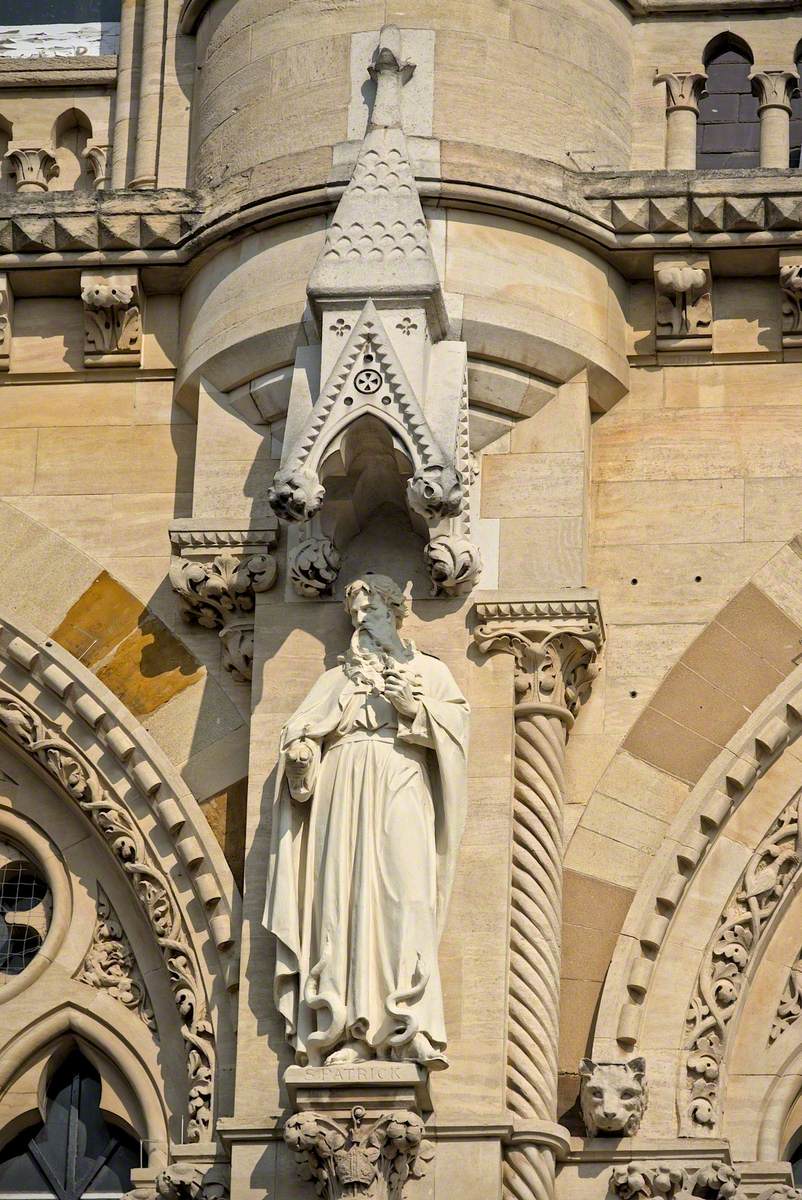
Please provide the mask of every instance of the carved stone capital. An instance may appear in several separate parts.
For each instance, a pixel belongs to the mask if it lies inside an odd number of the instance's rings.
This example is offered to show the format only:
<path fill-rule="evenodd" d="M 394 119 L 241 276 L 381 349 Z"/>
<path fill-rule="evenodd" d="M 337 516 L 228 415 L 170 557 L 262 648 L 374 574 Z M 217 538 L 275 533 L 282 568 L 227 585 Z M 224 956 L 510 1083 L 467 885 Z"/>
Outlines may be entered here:
<path fill-rule="evenodd" d="M 758 100 L 758 114 L 765 108 L 781 108 L 790 115 L 791 111 L 791 100 L 799 91 L 799 79 L 795 73 L 783 70 L 769 70 L 755 73 L 750 76 L 753 94 Z"/>
<path fill-rule="evenodd" d="M 677 72 L 675 73 L 663 73 L 655 77 L 653 85 L 665 84 L 666 92 L 666 109 L 668 113 L 681 109 L 688 110 L 698 115 L 698 101 L 706 95 L 705 86 L 707 78 L 705 74 L 694 72 Z"/>
<path fill-rule="evenodd" d="M 32 192 L 47 191 L 50 180 L 59 175 L 59 166 L 54 156 L 49 148 L 12 143 L 5 154 L 15 178 L 16 191 L 21 192 Z"/>
<path fill-rule="evenodd" d="M 305 1111 L 290 1118 L 284 1129 L 284 1139 L 294 1154 L 299 1174 L 302 1179 L 312 1182 L 318 1195 L 334 1200 L 344 1197 L 361 1197 L 365 1200 L 401 1200 L 406 1179 L 419 1179 L 424 1175 L 434 1155 L 434 1145 L 423 1137 L 425 1130 L 421 1118 L 413 1111 L 401 1110 L 368 1116 L 364 1107 L 355 1105 L 348 1121 L 337 1120 L 323 1112 Z"/>
<path fill-rule="evenodd" d="M 658 350 L 712 349 L 712 277 L 708 257 L 700 257 L 684 259 L 656 256 L 654 263 L 654 277 L 656 300 L 656 338 Z"/>
<path fill-rule="evenodd" d="M 269 551 L 277 544 L 275 520 L 265 520 L 260 527 L 192 520 L 174 522 L 170 531 L 172 555 L 169 574 L 171 585 L 179 598 L 184 618 L 190 623 L 217 630 L 221 642 L 223 666 L 240 682 L 250 681 L 252 668 L 255 595 L 274 586 L 277 574 L 277 563 Z"/>
<path fill-rule="evenodd" d="M 10 361 L 13 331 L 12 327 L 13 313 L 13 294 L 8 274 L 0 271 L 0 372 L 8 371 L 10 367 Z"/>
<path fill-rule="evenodd" d="M 87 164 L 88 171 L 92 176 L 94 183 L 94 187 L 96 191 L 104 190 L 107 178 L 108 154 L 110 148 L 108 145 L 92 144 L 87 146 L 83 152 L 83 156 Z"/>
<path fill-rule="evenodd" d="M 515 685 L 518 707 L 552 713 L 571 725 L 582 703 L 586 700 L 599 669 L 597 659 L 604 640 L 604 630 L 598 600 L 590 594 L 575 598 L 557 598 L 553 600 L 480 602 L 474 607 L 478 623 L 474 631 L 474 639 L 482 652 L 498 650 L 513 654 L 516 664 Z"/>
<path fill-rule="evenodd" d="M 137 271 L 88 271 L 81 274 L 81 296 L 84 306 L 85 337 L 84 344 L 84 365 L 88 367 L 133 365 L 138 366 L 141 360 L 142 336 L 139 283 Z"/>

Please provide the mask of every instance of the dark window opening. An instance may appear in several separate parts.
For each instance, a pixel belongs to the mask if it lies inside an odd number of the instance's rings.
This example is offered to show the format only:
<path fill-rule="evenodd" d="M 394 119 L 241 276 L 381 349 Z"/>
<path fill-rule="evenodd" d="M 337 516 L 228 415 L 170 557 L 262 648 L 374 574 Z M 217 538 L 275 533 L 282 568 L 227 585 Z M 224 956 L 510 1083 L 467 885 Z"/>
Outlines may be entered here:
<path fill-rule="evenodd" d="M 704 59 L 707 74 L 706 97 L 700 101 L 697 131 L 697 169 L 734 169 L 759 167 L 759 131 L 758 100 L 753 94 L 749 77 L 753 64 L 753 57 L 746 43 L 730 35 L 722 35 L 709 44 Z"/>
<path fill-rule="evenodd" d="M 131 1170 L 140 1165 L 140 1143 L 128 1133 L 107 1121 L 100 1109 L 101 1083 L 98 1073 L 76 1047 L 54 1072 L 47 1090 L 45 1120 L 27 1128 L 12 1138 L 0 1155 L 0 1200 L 80 1200 L 85 1197 L 95 1200 L 113 1200 L 131 1189 Z"/>

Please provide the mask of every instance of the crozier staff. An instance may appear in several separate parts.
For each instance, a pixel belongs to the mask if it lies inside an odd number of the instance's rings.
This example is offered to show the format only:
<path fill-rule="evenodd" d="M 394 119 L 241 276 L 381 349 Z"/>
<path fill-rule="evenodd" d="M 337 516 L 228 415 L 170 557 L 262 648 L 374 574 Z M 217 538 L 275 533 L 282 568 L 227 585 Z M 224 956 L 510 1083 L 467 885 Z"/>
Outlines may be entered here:
<path fill-rule="evenodd" d="M 274 993 L 299 1065 L 339 1064 L 381 1059 L 417 1061 L 433 1069 L 445 1066 L 446 1035 L 437 955 L 464 822 L 469 707 L 445 665 L 398 635 L 409 601 L 398 585 L 385 576 L 367 574 L 346 588 L 345 604 L 355 628 L 350 646 L 339 666 L 323 674 L 282 732 L 280 766 L 273 811 L 270 871 L 264 924 L 278 939 Z"/>

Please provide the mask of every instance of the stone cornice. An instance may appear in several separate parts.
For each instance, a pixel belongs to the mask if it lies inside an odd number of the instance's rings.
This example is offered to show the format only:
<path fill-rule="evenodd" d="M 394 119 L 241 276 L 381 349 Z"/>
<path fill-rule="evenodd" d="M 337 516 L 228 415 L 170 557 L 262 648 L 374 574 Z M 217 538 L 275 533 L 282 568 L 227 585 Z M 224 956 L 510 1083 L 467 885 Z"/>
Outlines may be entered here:
<path fill-rule="evenodd" d="M 88 55 L 66 57 L 6 58 L 0 59 L 0 90 L 15 88 L 79 87 L 116 86 L 117 78 L 117 55 Z"/>

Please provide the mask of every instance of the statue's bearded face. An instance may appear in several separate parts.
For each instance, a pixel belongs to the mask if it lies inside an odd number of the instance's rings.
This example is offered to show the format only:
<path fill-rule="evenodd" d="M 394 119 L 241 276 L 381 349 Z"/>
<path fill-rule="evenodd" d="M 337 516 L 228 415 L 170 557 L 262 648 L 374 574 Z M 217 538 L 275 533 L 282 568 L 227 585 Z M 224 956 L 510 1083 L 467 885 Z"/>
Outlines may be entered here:
<path fill-rule="evenodd" d="M 366 584 L 358 583 L 349 592 L 348 607 L 355 628 L 367 627 L 372 629 L 388 627 L 395 629 L 396 623 L 394 617 L 386 603 L 379 594 Z"/>

